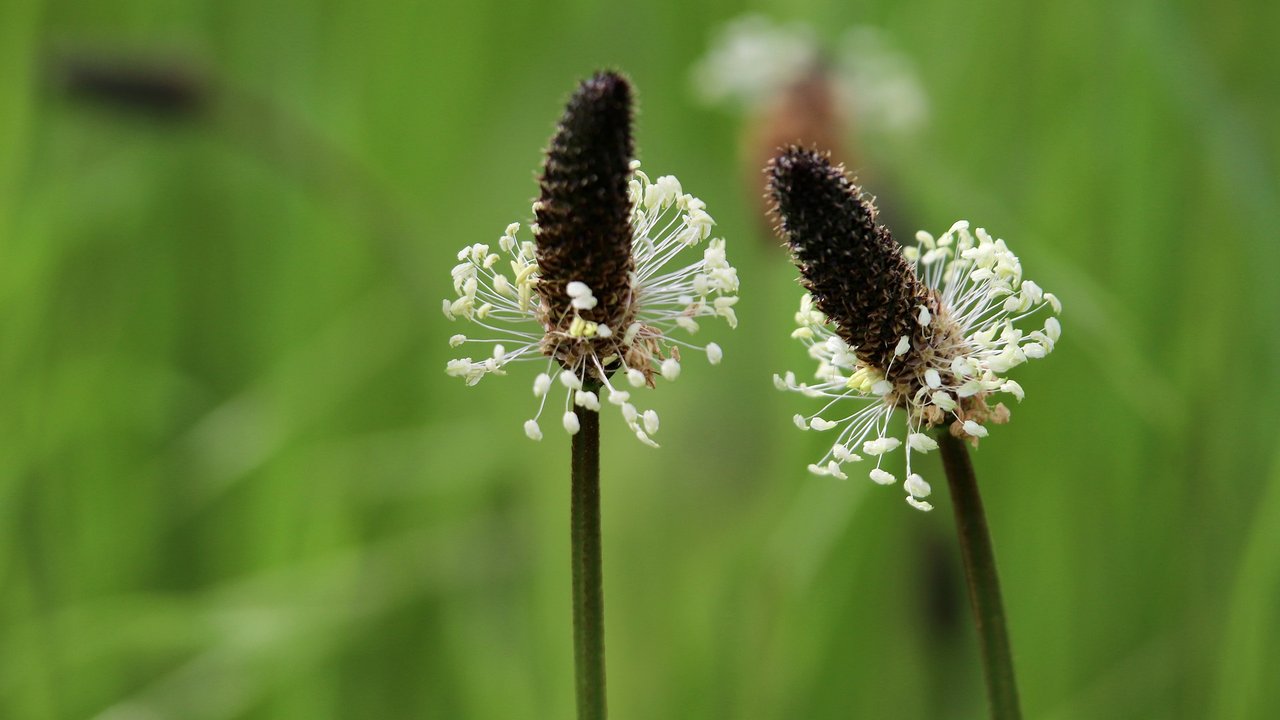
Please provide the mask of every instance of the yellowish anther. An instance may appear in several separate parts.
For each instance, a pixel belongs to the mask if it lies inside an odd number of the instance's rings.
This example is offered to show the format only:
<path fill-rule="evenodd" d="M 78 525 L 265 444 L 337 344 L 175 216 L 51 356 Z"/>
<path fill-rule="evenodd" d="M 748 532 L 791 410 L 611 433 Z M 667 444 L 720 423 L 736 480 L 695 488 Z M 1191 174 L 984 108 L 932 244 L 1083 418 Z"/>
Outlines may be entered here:
<path fill-rule="evenodd" d="M 508 297 L 515 297 L 515 292 L 511 284 L 505 275 L 499 274 L 495 274 L 493 281 L 493 289 L 499 294 Z"/>
<path fill-rule="evenodd" d="M 885 379 L 881 373 L 864 366 L 857 369 L 850 377 L 847 382 L 847 387 L 863 393 L 870 393 L 875 384 Z"/>
<path fill-rule="evenodd" d="M 529 281 L 530 277 L 538 271 L 538 266 L 535 264 L 529 264 L 517 270 L 515 281 L 517 285 L 522 285 Z"/>
<path fill-rule="evenodd" d="M 570 337 L 575 338 L 595 338 L 598 334 L 599 324 L 594 322 L 584 320 L 579 316 L 575 316 L 571 322 L 567 332 Z"/>

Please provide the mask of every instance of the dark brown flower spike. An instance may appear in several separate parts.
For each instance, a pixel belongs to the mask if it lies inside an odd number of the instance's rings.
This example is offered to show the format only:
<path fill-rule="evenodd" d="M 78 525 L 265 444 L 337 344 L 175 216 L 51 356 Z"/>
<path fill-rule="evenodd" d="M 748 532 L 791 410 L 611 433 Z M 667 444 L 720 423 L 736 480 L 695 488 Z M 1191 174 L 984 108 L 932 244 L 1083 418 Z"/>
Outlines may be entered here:
<path fill-rule="evenodd" d="M 876 224 L 876 208 L 840 166 L 832 166 L 827 155 L 793 146 L 776 157 L 768 167 L 769 191 L 780 232 L 792 250 L 804 286 L 813 297 L 816 305 L 835 325 L 839 334 L 865 363 L 886 371 L 891 382 L 909 370 L 913 353 L 894 353 L 902 337 L 910 337 L 912 349 L 926 349 L 933 332 L 917 321 L 921 306 L 936 316 L 939 311 L 937 298 L 917 277 L 886 227 Z"/>
<path fill-rule="evenodd" d="M 547 153 L 536 210 L 536 248 L 541 277 L 538 286 L 546 326 L 566 329 L 577 313 L 583 320 L 625 330 L 633 316 L 631 297 L 632 246 L 631 205 L 627 191 L 634 151 L 631 134 L 632 112 L 632 90 L 627 80 L 614 72 L 601 72 L 582 82 L 570 99 Z M 586 294 L 570 283 L 583 283 L 590 291 Z"/>

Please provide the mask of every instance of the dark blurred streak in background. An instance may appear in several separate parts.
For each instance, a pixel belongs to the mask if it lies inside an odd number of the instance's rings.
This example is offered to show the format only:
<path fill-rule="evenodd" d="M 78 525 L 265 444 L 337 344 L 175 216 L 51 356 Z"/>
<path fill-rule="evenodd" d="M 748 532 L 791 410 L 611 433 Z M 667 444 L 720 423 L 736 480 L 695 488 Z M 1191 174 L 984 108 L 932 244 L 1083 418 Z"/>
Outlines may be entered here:
<path fill-rule="evenodd" d="M 163 120 L 174 121 L 200 119 L 214 102 L 215 92 L 207 73 L 197 69 L 190 61 L 176 58 L 152 59 L 116 57 L 86 53 L 73 53 L 54 58 L 51 73 L 57 86 L 70 97 L 101 108 Z"/>
<path fill-rule="evenodd" d="M 958 565 L 959 558 L 952 542 L 936 528 L 930 528 L 919 538 L 918 591 L 921 617 L 926 618 L 927 636 L 941 644 L 954 642 L 963 620 L 965 609 L 963 605 L 967 592 L 961 582 Z"/>
<path fill-rule="evenodd" d="M 72 101 L 119 115 L 166 124 L 193 123 L 223 142 L 232 150 L 245 153 L 342 211 L 371 233 L 379 252 L 401 278 L 402 289 L 420 312 L 439 311 L 426 294 L 432 268 L 414 250 L 425 234 L 417 231 L 388 184 L 361 161 L 273 100 L 224 84 L 197 62 L 187 57 L 99 52 L 74 52 L 56 55 L 50 64 L 55 86 Z"/>

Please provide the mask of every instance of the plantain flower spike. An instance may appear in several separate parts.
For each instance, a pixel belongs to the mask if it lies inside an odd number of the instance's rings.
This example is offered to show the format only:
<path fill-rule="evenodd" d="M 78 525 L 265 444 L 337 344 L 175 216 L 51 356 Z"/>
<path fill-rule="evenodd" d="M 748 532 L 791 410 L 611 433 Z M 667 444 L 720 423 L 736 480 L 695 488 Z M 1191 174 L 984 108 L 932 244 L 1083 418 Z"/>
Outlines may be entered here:
<path fill-rule="evenodd" d="M 817 366 L 814 383 L 799 382 L 794 372 L 773 376 L 776 387 L 827 401 L 817 413 L 793 417 L 800 430 L 834 431 L 835 440 L 823 458 L 808 467 L 814 474 L 847 478 L 843 465 L 874 459 L 869 478 L 882 485 L 897 484 L 897 478 L 881 467 L 886 455 L 903 446 L 906 457 L 905 500 L 918 510 L 930 510 L 930 484 L 911 470 L 912 452 L 926 453 L 938 447 L 926 430 L 946 424 L 953 435 L 975 444 L 988 434 L 988 426 L 1009 421 L 1009 409 L 992 397 L 999 392 L 1023 400 L 1023 387 L 1005 376 L 1015 366 L 1051 353 L 1060 335 L 1060 300 L 1023 277 L 1021 263 L 1005 244 L 979 227 L 971 233 L 968 221 L 958 221 L 939 237 L 919 231 L 914 245 L 900 247 L 884 226 L 876 224 L 876 208 L 844 170 L 816 151 L 790 146 L 768 164 L 769 194 L 782 236 L 791 249 L 807 293 L 802 297 L 792 337 L 804 343 Z M 890 435 L 889 422 L 896 409 L 903 409 L 907 425 L 904 439 Z M 1042 326 L 1026 332 L 1027 318 L 1049 313 Z"/>
<path fill-rule="evenodd" d="M 529 361 L 545 364 L 532 383 L 539 411 L 523 425 L 528 438 L 542 439 L 541 420 L 554 384 L 565 389 L 561 425 L 571 435 L 579 431 L 578 409 L 599 410 L 603 401 L 618 407 L 628 427 L 642 442 L 654 446 L 660 420 L 654 410 L 640 411 L 631 401 L 631 391 L 655 386 L 658 378 L 673 382 L 682 371 L 681 348 L 703 352 L 711 365 L 720 363 L 723 353 L 715 342 L 699 345 L 672 335 L 698 333 L 700 319 L 720 317 L 736 328 L 737 272 L 726 260 L 724 239 L 711 239 L 714 222 L 701 200 L 684 192 L 675 176 L 663 176 L 651 181 L 635 160 L 631 134 L 633 98 L 630 83 L 618 73 L 602 72 L 581 83 L 569 101 L 547 151 L 538 199 L 534 204 L 533 241 L 519 239 L 520 224 L 510 224 L 499 239 L 497 253 L 484 243 L 463 248 L 451 273 L 456 297 L 444 300 L 443 312 L 451 320 L 467 320 L 482 329 L 476 338 L 456 333 L 449 344 L 492 347 L 486 357 L 452 359 L 445 371 L 473 385 L 489 374 L 504 374 L 511 363 Z"/>

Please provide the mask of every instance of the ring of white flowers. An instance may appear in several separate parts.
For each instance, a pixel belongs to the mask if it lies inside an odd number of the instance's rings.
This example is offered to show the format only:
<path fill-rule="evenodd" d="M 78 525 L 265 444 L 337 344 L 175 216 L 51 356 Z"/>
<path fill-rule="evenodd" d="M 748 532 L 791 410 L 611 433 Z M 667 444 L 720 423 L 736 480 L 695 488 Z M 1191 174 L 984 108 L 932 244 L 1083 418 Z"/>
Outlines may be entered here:
<path fill-rule="evenodd" d="M 566 389 L 562 425 L 571 436 L 581 430 L 576 408 L 600 410 L 600 396 L 582 385 L 590 369 L 601 381 L 609 403 L 618 407 L 629 428 L 643 442 L 654 447 L 660 419 L 654 409 L 640 411 L 610 375 L 621 374 L 634 389 L 649 385 L 648 376 L 638 368 L 626 366 L 619 356 L 596 357 L 593 340 L 622 332 L 621 344 L 627 348 L 636 342 L 656 342 L 666 349 L 665 357 L 653 358 L 649 371 L 673 382 L 681 372 L 678 347 L 704 352 L 711 365 L 720 364 L 724 353 L 716 342 L 700 345 L 672 337 L 673 332 L 697 333 L 701 317 L 719 317 L 735 328 L 739 283 L 736 270 L 726 259 L 724 239 L 709 239 L 714 222 L 701 200 L 684 192 L 675 176 L 663 176 L 652 182 L 633 160 L 628 192 L 632 204 L 633 262 L 631 281 L 634 320 L 627 328 L 613 328 L 582 319 L 577 311 L 593 309 L 598 301 L 587 284 L 577 280 L 566 285 L 572 320 L 544 325 L 537 285 L 539 276 L 534 242 L 517 240 L 520 224 L 512 222 L 498 241 L 499 252 L 491 252 L 487 244 L 475 244 L 462 250 L 451 273 L 456 297 L 443 301 L 443 312 L 449 320 L 467 319 L 484 329 L 489 337 L 477 338 L 458 333 L 450 338 L 450 345 L 493 344 L 493 352 L 482 361 L 466 357 L 449 361 L 445 371 L 473 386 L 487 374 L 502 375 L 512 362 L 546 361 L 546 368 L 534 379 L 533 392 L 540 402 L 536 415 L 524 423 L 525 434 L 534 441 L 543 438 L 539 422 L 550 391 L 557 380 Z M 553 353 L 560 343 L 583 343 L 577 366 L 564 368 L 542 351 L 549 343 Z M 702 259 L 672 270 L 666 269 L 682 252 L 703 245 Z"/>
<path fill-rule="evenodd" d="M 828 399 L 826 405 L 813 415 L 794 415 L 794 423 L 802 430 L 828 431 L 839 428 L 835 442 L 821 460 L 808 466 L 812 473 L 846 479 L 842 464 L 863 461 L 856 449 L 877 459 L 868 476 L 878 484 L 893 485 L 898 479 L 881 467 L 885 455 L 903 444 L 887 432 L 892 412 L 902 406 L 907 412 L 905 501 L 924 512 L 933 508 L 925 499 L 932 492 L 929 483 L 911 470 L 911 452 L 926 453 L 937 448 L 937 442 L 923 431 L 925 412 L 933 405 L 946 414 L 954 413 L 962 399 L 982 393 L 1004 392 L 1021 401 L 1025 395 L 1023 387 L 1003 374 L 1030 359 L 1042 358 L 1052 351 L 1062 331 L 1057 317 L 1047 317 L 1042 328 L 1025 334 L 1015 324 L 1048 307 L 1054 316 L 1062 312 L 1059 300 L 1030 280 L 1023 280 L 1020 261 L 1005 245 L 980 227 L 970 234 L 968 221 L 959 221 L 938 239 L 923 231 L 916 235 L 917 244 L 902 251 L 923 283 L 936 292 L 955 332 L 962 340 L 959 351 L 946 363 L 924 368 L 919 375 L 920 387 L 911 397 L 900 396 L 882 371 L 859 362 L 852 347 L 839 337 L 806 293 L 795 317 L 798 327 L 791 335 L 806 344 L 810 357 L 818 362 L 814 384 L 798 382 L 793 372 L 773 376 L 776 388 Z M 856 411 L 835 420 L 823 419 L 822 414 L 846 401 L 861 405 Z M 988 427 L 970 419 L 961 423 L 962 432 L 974 440 L 988 435 Z M 927 308 L 919 307 L 915 320 L 925 328 L 938 321 Z M 895 349 L 895 359 L 910 350 L 909 338 L 903 337 Z M 945 377 L 959 380 L 947 384 Z"/>

